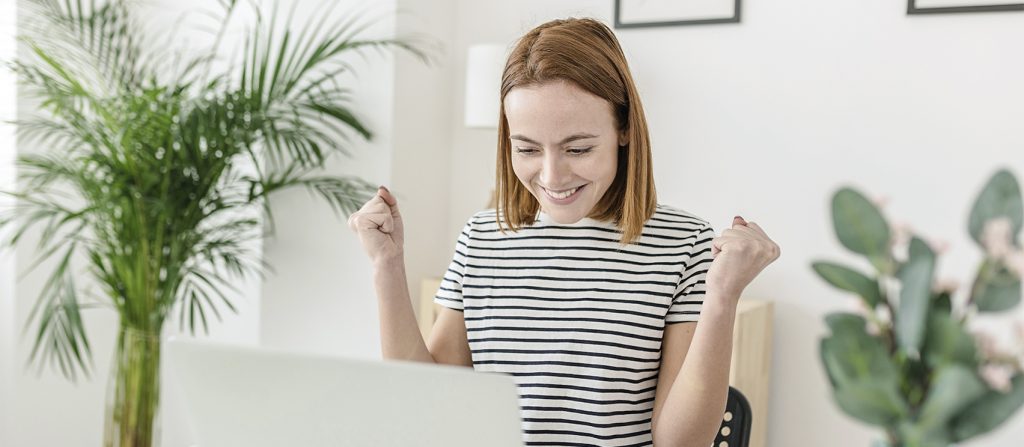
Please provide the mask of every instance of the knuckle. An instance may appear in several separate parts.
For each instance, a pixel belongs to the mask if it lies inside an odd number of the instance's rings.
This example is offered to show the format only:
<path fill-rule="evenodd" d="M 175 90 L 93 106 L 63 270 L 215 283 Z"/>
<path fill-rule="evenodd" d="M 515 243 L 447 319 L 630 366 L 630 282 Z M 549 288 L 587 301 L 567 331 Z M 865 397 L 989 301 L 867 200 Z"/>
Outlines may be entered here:
<path fill-rule="evenodd" d="M 749 253 L 758 249 L 758 248 L 755 242 L 748 239 L 741 239 L 736 241 L 737 248 L 741 251 L 745 253 Z"/>

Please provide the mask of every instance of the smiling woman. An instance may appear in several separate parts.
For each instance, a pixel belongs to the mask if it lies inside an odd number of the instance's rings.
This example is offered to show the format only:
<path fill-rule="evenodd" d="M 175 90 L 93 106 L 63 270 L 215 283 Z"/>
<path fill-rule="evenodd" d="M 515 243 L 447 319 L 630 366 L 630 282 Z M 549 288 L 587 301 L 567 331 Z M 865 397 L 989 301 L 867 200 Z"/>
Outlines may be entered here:
<path fill-rule="evenodd" d="M 619 43 L 607 25 L 591 19 L 566 19 L 541 24 L 522 37 L 511 52 L 502 77 L 497 166 L 498 208 L 477 213 L 469 219 L 458 239 L 452 260 L 434 300 L 443 307 L 427 342 L 419 334 L 407 294 L 403 255 L 404 224 L 395 199 L 385 187 L 348 221 L 376 266 L 374 280 L 379 302 L 384 358 L 470 366 L 478 371 L 510 374 L 518 384 L 524 440 L 527 445 L 708 446 L 718 429 L 727 394 L 732 334 L 738 296 L 755 275 L 778 257 L 779 249 L 755 223 L 738 218 L 717 239 L 708 221 L 689 212 L 657 203 L 646 119 Z"/>

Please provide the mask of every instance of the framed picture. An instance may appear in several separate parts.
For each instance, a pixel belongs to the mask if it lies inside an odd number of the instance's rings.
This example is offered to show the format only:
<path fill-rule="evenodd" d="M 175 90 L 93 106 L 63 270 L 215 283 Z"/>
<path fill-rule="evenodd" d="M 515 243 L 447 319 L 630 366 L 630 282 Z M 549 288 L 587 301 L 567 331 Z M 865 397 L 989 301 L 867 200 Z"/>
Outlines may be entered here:
<path fill-rule="evenodd" d="M 957 13 L 976 12 L 1013 11 L 1024 11 L 1024 3 L 1020 0 L 908 0 L 908 5 L 907 14 Z"/>
<path fill-rule="evenodd" d="M 615 0 L 614 28 L 636 28 L 727 23 L 740 23 L 741 0 L 689 0 L 685 1 L 673 0 Z"/>

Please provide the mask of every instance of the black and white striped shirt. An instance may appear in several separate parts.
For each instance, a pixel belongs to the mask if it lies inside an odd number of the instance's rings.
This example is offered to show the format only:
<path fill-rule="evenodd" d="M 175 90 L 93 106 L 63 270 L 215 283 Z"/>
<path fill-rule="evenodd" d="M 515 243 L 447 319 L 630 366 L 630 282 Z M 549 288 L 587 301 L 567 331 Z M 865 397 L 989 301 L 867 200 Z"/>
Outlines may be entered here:
<path fill-rule="evenodd" d="M 621 234 L 613 223 L 586 218 L 569 225 L 557 224 L 541 212 L 534 224 L 514 232 L 499 233 L 494 210 L 479 212 L 467 222 L 456 244 L 454 257 L 434 300 L 441 305 L 463 311 L 475 371 L 510 373 L 517 380 L 525 442 L 534 446 L 647 446 L 653 444 L 650 430 L 665 324 L 697 321 L 705 293 L 704 278 L 711 261 L 711 241 L 715 234 L 709 223 L 687 212 L 659 205 L 637 241 L 625 247 L 619 243 Z"/>

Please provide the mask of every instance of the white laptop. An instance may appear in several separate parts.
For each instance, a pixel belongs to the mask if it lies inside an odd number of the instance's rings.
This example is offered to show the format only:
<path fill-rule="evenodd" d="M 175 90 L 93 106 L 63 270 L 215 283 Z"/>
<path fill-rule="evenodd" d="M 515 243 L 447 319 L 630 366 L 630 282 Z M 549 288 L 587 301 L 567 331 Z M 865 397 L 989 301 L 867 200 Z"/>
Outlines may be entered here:
<path fill-rule="evenodd" d="M 516 389 L 512 376 L 475 372 L 467 368 L 406 362 L 357 360 L 172 339 L 165 344 L 163 357 L 169 378 L 177 389 L 200 447 L 343 447 L 468 447 L 472 446 L 519 447 L 523 445 Z"/>

